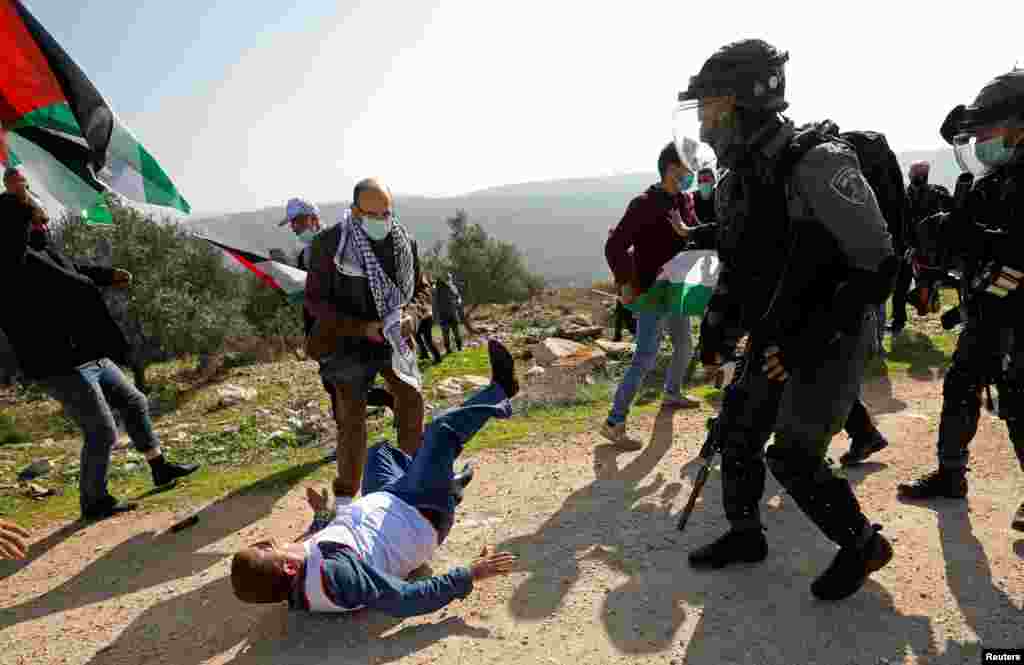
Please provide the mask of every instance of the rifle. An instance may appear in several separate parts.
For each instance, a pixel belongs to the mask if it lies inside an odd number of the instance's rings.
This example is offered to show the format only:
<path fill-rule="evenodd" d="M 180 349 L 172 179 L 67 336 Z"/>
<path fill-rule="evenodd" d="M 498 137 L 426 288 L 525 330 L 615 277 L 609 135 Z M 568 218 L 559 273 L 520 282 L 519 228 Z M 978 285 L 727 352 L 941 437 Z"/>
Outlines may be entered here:
<path fill-rule="evenodd" d="M 685 528 L 697 500 L 710 474 L 715 455 L 719 452 L 720 443 L 718 435 L 718 418 L 709 418 L 706 425 L 708 433 L 699 455 L 704 461 L 698 473 L 691 493 L 677 524 L 677 529 L 682 532 Z"/>

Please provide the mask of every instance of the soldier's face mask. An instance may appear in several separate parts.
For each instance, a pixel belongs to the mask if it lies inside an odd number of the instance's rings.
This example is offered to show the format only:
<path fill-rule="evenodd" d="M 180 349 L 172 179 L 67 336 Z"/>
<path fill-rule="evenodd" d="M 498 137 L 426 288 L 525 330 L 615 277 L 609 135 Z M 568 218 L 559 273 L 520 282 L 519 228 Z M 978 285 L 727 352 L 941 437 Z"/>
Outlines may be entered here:
<path fill-rule="evenodd" d="M 983 128 L 954 137 L 953 141 L 956 160 L 962 169 L 970 172 L 977 178 L 985 175 L 993 170 L 1014 160 L 1020 151 L 1019 141 L 1021 133 L 1021 129 L 1002 126 Z"/>

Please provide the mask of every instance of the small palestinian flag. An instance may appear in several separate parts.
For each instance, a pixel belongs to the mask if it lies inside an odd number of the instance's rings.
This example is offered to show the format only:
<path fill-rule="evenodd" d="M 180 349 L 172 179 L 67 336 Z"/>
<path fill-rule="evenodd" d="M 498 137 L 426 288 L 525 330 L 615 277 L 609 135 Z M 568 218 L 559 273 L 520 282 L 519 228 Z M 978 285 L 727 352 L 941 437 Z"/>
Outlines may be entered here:
<path fill-rule="evenodd" d="M 717 252 L 702 250 L 682 251 L 662 267 L 653 286 L 626 307 L 636 313 L 674 314 L 692 316 L 702 316 L 717 282 L 720 267 Z"/>
<path fill-rule="evenodd" d="M 268 286 L 280 292 L 292 303 L 302 303 L 304 299 L 305 285 L 307 272 L 253 253 L 235 248 L 202 236 L 198 236 L 220 249 L 252 272 Z"/>
<path fill-rule="evenodd" d="M 5 140 L 0 143 L 0 158 L 7 167 L 17 167 L 24 172 L 31 188 L 47 207 L 58 204 L 69 212 L 94 223 L 111 223 L 112 219 L 106 196 L 111 192 L 131 201 L 174 209 L 187 214 L 191 208 L 152 156 L 120 121 L 80 68 L 19 0 L 0 0 L 0 40 L 3 64 L 0 68 L 0 120 Z"/>

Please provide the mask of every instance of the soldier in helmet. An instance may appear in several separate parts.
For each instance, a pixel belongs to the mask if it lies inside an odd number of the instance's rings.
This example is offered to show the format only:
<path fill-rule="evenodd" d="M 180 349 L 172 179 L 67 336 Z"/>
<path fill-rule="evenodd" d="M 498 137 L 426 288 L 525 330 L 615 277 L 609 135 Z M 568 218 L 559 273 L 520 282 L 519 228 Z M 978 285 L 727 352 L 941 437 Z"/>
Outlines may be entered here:
<path fill-rule="evenodd" d="M 959 106 L 951 111 L 942 128 L 942 136 L 954 147 L 959 165 L 976 178 L 955 212 L 942 212 L 925 219 L 918 228 L 923 245 L 928 237 L 935 237 L 940 251 L 963 276 L 961 314 L 963 326 L 951 364 L 944 378 L 942 411 L 937 444 L 938 469 L 898 489 L 905 499 L 966 498 L 969 445 L 978 428 L 982 393 L 996 382 L 999 397 L 998 414 L 1005 422 L 1019 462 L 1024 470 L 1024 350 L 1019 343 L 1024 339 L 1024 290 L 1018 287 L 1024 272 L 1024 70 L 1016 69 L 991 81 L 983 88 L 971 106 Z M 1024 532 L 1024 503 L 1012 519 L 1012 528 Z"/>
<path fill-rule="evenodd" d="M 784 116 L 785 64 L 789 55 L 760 40 L 745 40 L 725 46 L 709 58 L 680 97 L 676 135 L 691 136 L 695 130 L 714 150 L 719 166 L 729 169 L 717 186 L 716 207 L 724 269 L 702 325 L 702 362 L 712 366 L 732 351 L 740 334 L 749 331 L 743 374 L 727 388 L 719 420 L 724 502 L 731 528 L 723 537 L 689 554 L 691 566 L 719 568 L 733 563 L 762 561 L 768 554 L 758 506 L 764 488 L 765 464 L 819 530 L 840 547 L 830 566 L 810 585 L 814 596 L 836 601 L 858 591 L 871 573 L 888 564 L 893 548 L 863 513 L 848 481 L 834 474 L 824 454 L 857 399 L 876 320 L 872 313 L 891 293 L 897 265 L 886 224 L 852 147 L 814 126 L 799 129 Z M 764 454 L 764 445 L 773 433 L 774 442 Z"/>

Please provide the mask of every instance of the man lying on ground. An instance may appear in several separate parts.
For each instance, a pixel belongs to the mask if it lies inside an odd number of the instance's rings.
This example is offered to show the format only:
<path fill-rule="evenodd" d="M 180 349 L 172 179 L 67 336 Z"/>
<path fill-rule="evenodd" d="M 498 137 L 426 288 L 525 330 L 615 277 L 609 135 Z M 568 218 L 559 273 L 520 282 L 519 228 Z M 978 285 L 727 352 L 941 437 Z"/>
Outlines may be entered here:
<path fill-rule="evenodd" d="M 287 600 L 293 609 L 320 612 L 347 612 L 368 607 L 400 618 L 433 612 L 472 592 L 475 582 L 509 572 L 517 559 L 513 555 L 484 551 L 470 567 L 456 567 L 445 574 L 409 582 L 404 579 L 429 560 L 451 530 L 455 510 L 473 473 L 469 464 L 456 476 L 453 467 L 465 444 L 492 418 L 509 418 L 512 410 L 508 400 L 518 392 L 513 359 L 506 348 L 492 339 L 488 345 L 493 383 L 460 406 L 435 418 L 425 430 L 421 446 L 412 457 L 387 443 L 379 443 L 369 450 L 360 499 L 337 497 L 334 514 L 326 513 L 327 496 L 308 489 L 308 500 L 317 515 L 304 541 L 288 545 L 276 540 L 262 542 L 237 553 L 232 560 L 231 580 L 236 597 L 247 603 L 272 603 Z"/>

